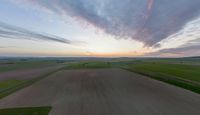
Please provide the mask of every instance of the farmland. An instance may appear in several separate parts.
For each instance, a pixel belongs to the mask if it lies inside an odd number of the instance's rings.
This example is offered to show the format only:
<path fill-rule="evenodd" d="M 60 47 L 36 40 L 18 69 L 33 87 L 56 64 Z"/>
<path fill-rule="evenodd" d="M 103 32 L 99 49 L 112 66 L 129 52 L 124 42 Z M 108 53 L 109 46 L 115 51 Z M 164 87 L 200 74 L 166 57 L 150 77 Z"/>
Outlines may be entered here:
<path fill-rule="evenodd" d="M 0 114 L 3 115 L 18 115 L 20 113 L 22 115 L 48 115 L 48 114 L 51 109 L 51 107 L 30 107 L 28 108 L 14 108 L 4 109 L 0 109 Z"/>
<path fill-rule="evenodd" d="M 87 115 L 127 115 L 131 114 L 146 115 L 154 115 L 156 114 L 163 115 L 167 114 L 174 115 L 178 114 L 185 115 L 191 114 L 191 110 L 193 115 L 200 115 L 200 97 L 198 93 L 200 93 L 200 71 L 199 58 L 162 59 L 150 58 L 133 58 L 84 59 L 60 59 L 56 58 L 54 59 L 27 59 L 26 61 L 17 59 L 2 61 L 1 63 L 1 67 L 6 67 L 6 69 L 0 69 L 0 114 L 18 114 L 22 113 L 25 115 L 67 115 L 65 114 L 76 115 L 84 114 Z M 9 63 L 13 63 L 10 65 L 5 65 Z"/>
<path fill-rule="evenodd" d="M 1 65 L 5 65 L 5 63 L 13 63 L 10 65 L 6 65 L 5 68 L 3 67 L 0 68 L 0 70 L 2 70 L 0 74 L 0 98 L 2 98 L 20 89 L 30 85 L 35 82 L 43 78 L 44 77 L 48 76 L 48 74 L 57 70 L 63 66 L 61 65 L 56 65 L 55 62 L 48 62 L 48 63 L 40 61 L 36 62 L 35 61 L 25 62 L 20 62 L 17 60 L 11 61 L 1 62 Z M 12 68 L 14 67 L 19 67 L 16 69 Z M 40 62 L 41 64 L 41 65 L 39 64 Z"/>
<path fill-rule="evenodd" d="M 54 61 L 50 61 L 34 60 L 29 59 L 31 60 L 14 59 L 12 60 L 13 59 L 10 59 L 6 60 L 1 60 L 0 65 L 0 73 L 8 71 L 17 70 L 21 70 L 31 68 L 29 69 L 41 67 L 45 67 L 49 66 L 56 65 L 56 62 Z"/>
<path fill-rule="evenodd" d="M 77 115 L 84 114 L 91 115 L 95 114 L 96 115 L 121 115 L 125 112 L 127 115 L 135 113 L 142 114 L 147 114 L 152 115 L 165 113 L 170 114 L 174 113 L 183 115 L 187 115 L 193 110 L 194 115 L 198 115 L 200 112 L 199 110 L 200 104 L 199 96 L 178 88 L 149 79 L 146 79 L 146 77 L 119 69 L 102 69 L 98 70 L 94 69 L 83 70 L 63 70 L 55 74 L 51 75 L 47 78 L 40 81 L 36 83 L 31 86 L 21 90 L 5 98 L 0 101 L 0 108 L 7 108 L 22 107 L 26 106 L 30 107 L 35 106 L 52 106 L 52 110 L 50 111 L 49 115 L 66 115 L 64 114 Z M 177 105 L 174 111 L 174 104 Z M 180 99 L 179 95 L 183 95 Z M 173 99 L 173 102 L 169 101 Z M 161 111 L 156 111 L 157 110 L 163 110 Z"/>
<path fill-rule="evenodd" d="M 157 61 L 146 61 L 141 62 L 132 64 L 124 65 L 122 68 L 148 76 L 152 78 L 166 82 L 183 88 L 199 93 L 200 93 L 200 66 L 195 64 L 189 63 L 188 62 L 184 63 L 163 62 Z"/>
<path fill-rule="evenodd" d="M 66 65 L 65 69 L 97 69 L 106 68 L 110 68 L 111 66 L 109 62 L 98 61 L 86 62 L 88 61 L 84 62 L 79 62 L 71 63 Z"/>

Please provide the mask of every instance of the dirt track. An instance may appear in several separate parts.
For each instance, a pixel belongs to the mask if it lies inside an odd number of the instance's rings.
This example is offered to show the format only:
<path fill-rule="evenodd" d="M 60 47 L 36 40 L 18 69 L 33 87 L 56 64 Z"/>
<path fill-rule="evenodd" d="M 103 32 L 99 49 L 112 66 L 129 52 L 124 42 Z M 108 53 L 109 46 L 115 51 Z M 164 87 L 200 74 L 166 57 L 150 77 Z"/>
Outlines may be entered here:
<path fill-rule="evenodd" d="M 140 75 L 118 69 L 103 69 L 101 70 L 78 70 L 62 71 L 55 74 L 13 94 L 1 100 L 0 101 L 0 108 L 30 106 L 46 106 L 52 105 L 53 109 L 51 110 L 50 115 L 200 115 L 200 97 L 199 95 L 186 90 L 144 77 Z"/>

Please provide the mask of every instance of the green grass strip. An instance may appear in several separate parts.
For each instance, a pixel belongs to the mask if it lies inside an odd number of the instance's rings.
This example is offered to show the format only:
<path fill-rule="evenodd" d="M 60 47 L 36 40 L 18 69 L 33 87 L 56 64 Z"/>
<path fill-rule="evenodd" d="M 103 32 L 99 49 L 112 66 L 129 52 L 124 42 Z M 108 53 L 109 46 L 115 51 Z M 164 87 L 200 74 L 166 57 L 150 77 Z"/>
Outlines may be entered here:
<path fill-rule="evenodd" d="M 24 108 L 14 108 L 0 109 L 0 115 L 48 115 L 49 111 L 50 113 L 51 107 L 26 107 Z"/>
<path fill-rule="evenodd" d="M 0 99 L 2 99 L 4 97 L 8 96 L 8 95 L 17 91 L 31 85 L 36 82 L 47 77 L 52 74 L 57 72 L 63 69 L 64 68 L 60 68 L 56 70 L 55 70 L 45 74 L 45 75 L 40 76 L 36 78 L 26 81 L 23 82 L 12 87 L 8 88 L 5 90 L 0 92 Z"/>
<path fill-rule="evenodd" d="M 12 79 L 14 80 L 6 80 L 0 81 L 0 92 L 3 90 L 13 86 L 21 83 L 25 81 L 26 80 L 18 80 Z"/>
<path fill-rule="evenodd" d="M 143 71 L 135 70 L 132 68 L 127 68 L 123 67 L 121 68 L 132 72 L 133 72 L 149 77 L 154 79 L 168 83 L 182 88 L 192 91 L 196 93 L 200 94 L 200 85 L 196 83 L 191 81 L 191 82 L 187 80 L 176 78 L 178 77 L 174 77 L 168 76 L 170 75 L 156 73 L 148 71 Z"/>

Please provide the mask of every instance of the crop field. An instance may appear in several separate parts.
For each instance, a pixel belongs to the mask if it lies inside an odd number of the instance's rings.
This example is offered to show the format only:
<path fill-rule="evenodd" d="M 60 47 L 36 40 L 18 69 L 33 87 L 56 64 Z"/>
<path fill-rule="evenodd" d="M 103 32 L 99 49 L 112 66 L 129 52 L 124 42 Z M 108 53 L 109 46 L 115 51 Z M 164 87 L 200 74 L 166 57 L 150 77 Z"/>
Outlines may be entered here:
<path fill-rule="evenodd" d="M 142 62 L 140 63 L 127 65 L 122 68 L 124 68 L 128 70 L 142 74 L 165 82 L 170 83 L 174 85 L 179 86 L 186 89 L 199 93 L 200 93 L 200 67 L 199 65 L 183 64 L 165 63 L 155 62 Z"/>
<path fill-rule="evenodd" d="M 51 107 L 30 107 L 26 108 L 12 108 L 4 109 L 0 109 L 0 114 L 3 115 L 48 115 L 48 114 L 51 109 Z"/>
<path fill-rule="evenodd" d="M 119 115 L 126 114 L 124 115 L 137 114 L 144 114 L 153 115 L 157 114 L 162 115 L 163 113 L 170 114 L 176 113 L 174 114 L 188 115 L 192 110 L 195 115 L 200 114 L 200 102 L 199 95 L 192 93 L 182 89 L 171 86 L 167 84 L 149 79 L 141 75 L 132 73 L 125 70 L 117 69 L 98 69 L 100 70 L 93 69 L 83 70 L 63 70 L 52 75 L 34 84 L 15 93 L 8 96 L 0 101 L 0 108 L 32 107 L 39 106 L 51 106 L 52 110 L 50 111 L 49 115 L 79 115 L 83 114 L 90 115 Z M 178 96 L 183 95 L 181 98 Z M 172 105 L 176 104 L 176 106 Z"/>
<path fill-rule="evenodd" d="M 66 68 L 64 69 L 97 69 L 106 68 L 110 68 L 111 67 L 110 62 L 96 61 L 89 62 L 87 61 L 85 62 L 78 62 L 67 64 Z"/>
<path fill-rule="evenodd" d="M 42 67 L 52 66 L 58 64 L 54 61 L 37 61 L 29 60 L 31 61 L 27 60 L 25 61 L 21 60 L 23 61 L 15 60 L 11 60 L 13 61 L 7 60 L 9 61 L 1 61 L 0 64 L 0 73 L 14 70 L 21 70 L 30 68 L 31 69 L 35 68 Z"/>
<path fill-rule="evenodd" d="M 55 59 L 48 60 L 25 60 L 25 62 L 20 60 L 7 60 L 0 63 L 0 115 L 67 115 L 65 114 L 74 115 L 128 115 L 132 114 L 143 115 L 190 115 L 200 115 L 200 89 L 200 66 L 198 63 L 198 59 L 149 59 L 150 58 L 144 59 L 140 58 L 134 59 L 128 59 L 107 59 L 85 60 L 76 60 L 72 61 Z M 6 66 L 6 69 L 1 68 Z"/>
<path fill-rule="evenodd" d="M 1 81 L 0 84 L 0 91 L 4 91 L 3 90 L 8 88 L 11 87 L 12 87 L 21 83 L 25 81 L 21 80 L 16 80 L 12 79 L 14 80 L 9 80 Z"/>
<path fill-rule="evenodd" d="M 21 64 L 6 66 L 6 69 L 1 69 L 4 67 L 0 67 L 2 68 L 0 69 L 5 71 L 1 71 L 0 76 L 0 98 L 2 98 L 20 89 L 32 84 L 33 83 L 38 80 L 46 76 L 50 73 L 62 67 L 62 65 L 55 65 L 55 64 L 50 66 L 49 63 L 46 63 L 46 65 L 43 63 L 42 62 L 40 66 L 39 63 L 41 62 L 37 62 L 34 64 L 35 63 L 31 61 L 30 63 L 26 62 L 26 64 Z M 9 62 L 5 62 L 8 63 L 22 63 L 17 61 L 16 61 L 13 61 Z M 13 66 L 21 66 L 13 71 Z M 29 67 L 26 67 L 27 66 Z"/>

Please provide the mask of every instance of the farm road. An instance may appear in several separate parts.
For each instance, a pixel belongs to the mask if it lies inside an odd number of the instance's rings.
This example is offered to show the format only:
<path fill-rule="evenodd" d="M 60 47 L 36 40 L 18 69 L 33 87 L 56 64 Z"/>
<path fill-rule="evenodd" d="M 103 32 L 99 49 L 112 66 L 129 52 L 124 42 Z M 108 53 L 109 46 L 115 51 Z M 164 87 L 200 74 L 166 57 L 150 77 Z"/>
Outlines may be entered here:
<path fill-rule="evenodd" d="M 138 74 L 119 69 L 93 69 L 89 70 L 87 69 L 85 70 L 66 70 L 58 72 L 32 85 L 6 97 L 0 100 L 0 108 L 20 107 L 41 106 L 51 106 L 53 107 L 49 115 L 200 115 L 200 95 L 191 92 L 168 84 L 148 78 Z"/>

